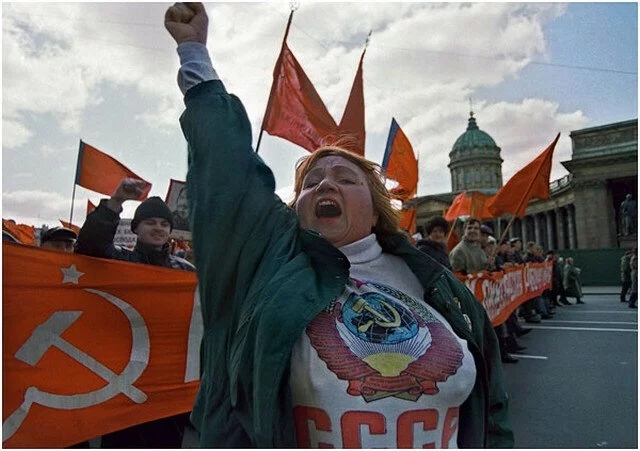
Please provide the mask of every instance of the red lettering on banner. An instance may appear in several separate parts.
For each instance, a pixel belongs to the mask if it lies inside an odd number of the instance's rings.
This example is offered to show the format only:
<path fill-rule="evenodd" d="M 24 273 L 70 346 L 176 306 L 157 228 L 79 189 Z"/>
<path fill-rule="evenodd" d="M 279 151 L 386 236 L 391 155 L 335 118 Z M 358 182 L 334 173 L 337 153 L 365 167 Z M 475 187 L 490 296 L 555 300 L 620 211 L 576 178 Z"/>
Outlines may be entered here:
<path fill-rule="evenodd" d="M 300 406 L 296 406 L 293 410 L 298 448 L 311 448 L 309 428 L 309 421 L 313 421 L 317 431 L 331 432 L 331 421 L 328 415 L 324 410 L 312 407 Z M 318 442 L 318 448 L 334 448 L 333 445 L 321 442 Z"/>
<path fill-rule="evenodd" d="M 442 437 L 441 448 L 450 448 L 449 443 L 452 438 L 455 434 L 458 428 L 459 408 L 457 407 L 449 408 L 445 416 L 443 427 Z M 457 443 L 455 447 L 457 448 Z"/>
<path fill-rule="evenodd" d="M 438 420 L 438 411 L 434 409 L 427 409 L 425 410 L 419 410 L 404 412 L 398 417 L 397 426 L 397 447 L 399 448 L 408 449 L 415 448 L 414 441 L 413 426 L 417 423 L 422 423 L 424 431 L 434 430 L 437 428 Z M 433 442 L 422 445 L 422 448 L 435 448 L 436 444 Z"/>
<path fill-rule="evenodd" d="M 386 420 L 384 416 L 377 412 L 355 411 L 349 411 L 344 413 L 341 420 L 343 448 L 362 448 L 361 433 L 361 426 L 368 425 L 370 434 L 386 434 Z"/>
<path fill-rule="evenodd" d="M 552 262 L 530 263 L 513 267 L 508 267 L 503 271 L 498 271 L 489 273 L 485 272 L 470 274 L 456 273 L 457 278 L 464 283 L 474 295 L 483 305 L 494 327 L 502 324 L 519 305 L 528 300 L 537 297 L 546 289 L 551 289 L 552 271 Z"/>

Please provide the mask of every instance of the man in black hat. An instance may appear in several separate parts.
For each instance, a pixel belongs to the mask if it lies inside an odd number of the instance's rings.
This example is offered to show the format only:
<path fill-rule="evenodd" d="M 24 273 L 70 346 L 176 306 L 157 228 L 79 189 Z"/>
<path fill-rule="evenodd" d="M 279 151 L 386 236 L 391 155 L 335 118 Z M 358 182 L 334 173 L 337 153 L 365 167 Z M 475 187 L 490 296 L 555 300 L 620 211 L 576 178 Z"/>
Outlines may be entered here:
<path fill-rule="evenodd" d="M 65 252 L 72 253 L 74 250 L 74 246 L 77 236 L 73 230 L 63 227 L 53 227 L 44 231 L 40 237 L 40 247 L 49 249 L 53 249 Z"/>
<path fill-rule="evenodd" d="M 131 226 L 132 231 L 138 236 L 133 251 L 114 245 L 113 241 L 120 218 L 123 203 L 127 200 L 134 200 L 139 198 L 145 185 L 143 181 L 127 178 L 122 180 L 111 198 L 101 200 L 97 208 L 88 215 L 76 241 L 76 252 L 85 255 L 127 261 L 190 271 L 195 271 L 195 267 L 185 259 L 171 255 L 168 241 L 173 225 L 172 213 L 160 197 L 151 197 L 142 202 L 135 211 Z M 180 448 L 189 413 L 140 424 L 102 436 L 101 448 Z"/>
<path fill-rule="evenodd" d="M 131 225 L 131 229 L 137 236 L 137 240 L 134 250 L 130 250 L 114 245 L 113 241 L 119 221 L 123 203 L 127 200 L 134 200 L 139 197 L 144 187 L 143 181 L 127 178 L 122 180 L 111 198 L 101 200 L 96 209 L 89 214 L 77 238 L 76 249 L 77 253 L 91 256 L 128 261 L 191 271 L 195 270 L 194 266 L 184 259 L 171 255 L 168 242 L 170 233 L 173 228 L 173 215 L 163 200 L 157 196 L 148 198 L 137 207 Z"/>

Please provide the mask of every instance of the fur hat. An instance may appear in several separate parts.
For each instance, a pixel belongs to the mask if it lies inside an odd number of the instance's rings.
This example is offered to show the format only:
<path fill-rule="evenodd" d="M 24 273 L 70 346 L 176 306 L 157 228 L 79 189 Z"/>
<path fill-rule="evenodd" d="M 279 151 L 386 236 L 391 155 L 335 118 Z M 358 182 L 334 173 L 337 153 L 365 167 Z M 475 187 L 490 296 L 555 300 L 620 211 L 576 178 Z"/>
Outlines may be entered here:
<path fill-rule="evenodd" d="M 142 220 L 150 218 L 162 218 L 168 221 L 172 231 L 173 227 L 173 219 L 172 214 L 165 202 L 159 196 L 154 196 L 147 199 L 139 205 L 134 214 L 134 217 L 131 222 L 131 229 L 135 234 L 137 227 Z"/>

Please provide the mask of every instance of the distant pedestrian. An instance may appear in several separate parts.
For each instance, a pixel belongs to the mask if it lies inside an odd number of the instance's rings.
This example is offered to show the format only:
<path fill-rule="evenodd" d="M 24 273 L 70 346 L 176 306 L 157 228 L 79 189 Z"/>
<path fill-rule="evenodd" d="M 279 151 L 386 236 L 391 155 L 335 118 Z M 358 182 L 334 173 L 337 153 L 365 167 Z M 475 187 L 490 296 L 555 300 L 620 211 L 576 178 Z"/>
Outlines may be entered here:
<path fill-rule="evenodd" d="M 627 302 L 626 296 L 629 291 L 631 287 L 632 280 L 631 273 L 631 266 L 630 261 L 634 251 L 629 250 L 622 256 L 621 261 L 620 267 L 621 275 L 621 283 L 620 302 Z"/>
<path fill-rule="evenodd" d="M 581 270 L 574 265 L 573 257 L 567 257 L 565 261 L 563 280 L 563 284 L 565 291 L 565 295 L 569 297 L 576 297 L 576 304 L 585 304 L 585 302 L 581 300 L 582 292 L 580 277 Z"/>
<path fill-rule="evenodd" d="M 635 248 L 630 261 L 631 269 L 631 277 L 632 281 L 631 286 L 631 293 L 629 299 L 629 308 L 637 308 L 638 281 L 638 263 L 637 250 Z"/>

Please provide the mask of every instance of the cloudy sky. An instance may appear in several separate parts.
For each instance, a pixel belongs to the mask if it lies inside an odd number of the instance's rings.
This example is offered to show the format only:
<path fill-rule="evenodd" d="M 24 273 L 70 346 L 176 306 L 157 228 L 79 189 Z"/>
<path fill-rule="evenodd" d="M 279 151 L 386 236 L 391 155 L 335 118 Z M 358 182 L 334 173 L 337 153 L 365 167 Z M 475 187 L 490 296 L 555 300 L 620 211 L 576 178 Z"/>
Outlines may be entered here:
<path fill-rule="evenodd" d="M 391 120 L 394 116 L 419 154 L 420 168 L 419 196 L 451 191 L 448 154 L 457 137 L 466 130 L 470 96 L 479 128 L 491 135 L 502 150 L 504 180 L 537 155 L 559 132 L 563 132 L 554 157 L 552 180 L 568 173 L 559 162 L 571 159 L 570 131 L 637 118 L 637 3 L 443 3 L 321 3 L 301 1 L 295 13 L 288 43 L 337 122 L 341 117 L 368 31 L 373 31 L 363 66 L 367 133 L 366 156 L 380 163 Z M 120 161 L 154 185 L 150 194 L 165 197 L 171 179 L 186 179 L 186 145 L 177 121 L 184 105 L 176 81 L 178 62 L 174 44 L 162 25 L 167 3 L 2 3 L 2 216 L 38 226 L 69 219 L 79 140 L 85 141 Z M 256 143 L 271 84 L 271 77 L 289 12 L 289 3 L 206 3 L 210 24 L 208 46 L 216 68 L 229 90 L 242 98 L 253 125 Z M 280 195 L 289 198 L 295 161 L 307 152 L 279 138 L 264 135 L 259 153 L 274 171 Z M 77 187 L 73 222 L 82 225 L 88 198 L 95 203 L 105 196 Z M 131 217 L 138 202 L 127 202 L 123 217 Z"/>

